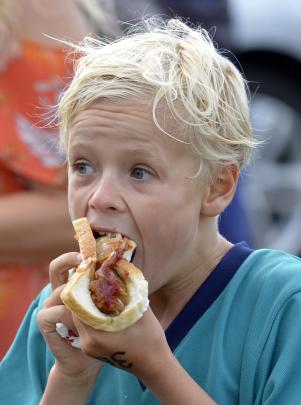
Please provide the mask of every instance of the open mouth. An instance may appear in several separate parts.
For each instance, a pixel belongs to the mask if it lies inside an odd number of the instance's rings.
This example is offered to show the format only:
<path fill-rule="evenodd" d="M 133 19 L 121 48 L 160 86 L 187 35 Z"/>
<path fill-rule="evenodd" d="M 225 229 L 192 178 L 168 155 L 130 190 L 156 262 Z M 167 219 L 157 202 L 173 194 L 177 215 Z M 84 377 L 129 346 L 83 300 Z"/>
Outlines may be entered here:
<path fill-rule="evenodd" d="M 121 240 L 123 236 L 119 233 L 113 232 L 101 232 L 93 231 L 94 238 L 97 240 L 97 239 L 106 237 L 104 238 L 112 239 Z"/>
<path fill-rule="evenodd" d="M 130 262 L 133 261 L 134 256 L 136 251 L 136 243 L 128 238 L 128 237 L 120 233 L 108 231 L 97 231 L 93 230 L 93 235 L 96 241 L 97 250 L 97 254 L 101 254 L 107 251 L 111 251 L 113 249 L 117 250 L 125 243 L 128 249 L 124 253 L 124 258 Z"/>

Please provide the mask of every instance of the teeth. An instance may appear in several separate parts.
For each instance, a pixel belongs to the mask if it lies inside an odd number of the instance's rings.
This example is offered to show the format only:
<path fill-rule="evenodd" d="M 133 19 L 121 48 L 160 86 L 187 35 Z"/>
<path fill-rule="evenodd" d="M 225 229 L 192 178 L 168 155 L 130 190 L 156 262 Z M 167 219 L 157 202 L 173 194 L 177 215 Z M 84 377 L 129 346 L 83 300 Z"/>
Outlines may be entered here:
<path fill-rule="evenodd" d="M 111 239 L 115 238 L 120 239 L 122 238 L 121 234 L 117 233 L 109 232 L 100 232 L 98 234 L 100 237 L 104 237 L 105 236 L 109 238 L 113 238 Z"/>
<path fill-rule="evenodd" d="M 117 239 L 122 239 L 122 235 L 119 233 L 109 233 L 111 232 L 107 233 L 108 238 Z"/>

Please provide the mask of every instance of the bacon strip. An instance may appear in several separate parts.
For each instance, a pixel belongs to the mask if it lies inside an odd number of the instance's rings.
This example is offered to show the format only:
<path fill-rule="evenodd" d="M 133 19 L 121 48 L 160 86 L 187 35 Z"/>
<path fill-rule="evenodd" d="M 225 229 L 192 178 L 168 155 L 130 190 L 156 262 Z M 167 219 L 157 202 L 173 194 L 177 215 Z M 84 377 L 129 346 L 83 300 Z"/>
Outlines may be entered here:
<path fill-rule="evenodd" d="M 129 303 L 129 298 L 125 281 L 122 279 L 114 268 L 117 261 L 123 256 L 124 252 L 128 250 L 129 246 L 126 237 L 120 241 L 119 247 L 112 251 L 109 256 L 102 262 L 97 262 L 100 266 L 98 270 L 95 271 L 94 278 L 90 284 L 90 289 L 92 298 L 96 306 L 104 313 L 113 316 L 119 315 L 124 309 L 124 307 Z"/>

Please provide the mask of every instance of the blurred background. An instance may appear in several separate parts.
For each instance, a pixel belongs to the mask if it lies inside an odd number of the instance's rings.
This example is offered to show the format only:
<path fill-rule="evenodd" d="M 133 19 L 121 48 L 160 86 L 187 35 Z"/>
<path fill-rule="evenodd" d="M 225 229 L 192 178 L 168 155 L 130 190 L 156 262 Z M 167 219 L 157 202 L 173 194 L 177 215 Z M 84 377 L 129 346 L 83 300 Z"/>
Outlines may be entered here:
<path fill-rule="evenodd" d="M 4 331 L 0 348 L 0 359 L 7 350 L 30 303 L 48 281 L 48 265 L 50 260 L 63 252 L 77 249 L 67 210 L 65 168 L 55 148 L 58 133 L 55 128 L 40 127 L 41 112 L 45 113 L 45 106 L 50 111 L 72 74 L 72 67 L 65 64 L 66 49 L 43 34 L 78 41 L 89 33 L 116 38 L 129 23 L 134 23 L 144 16 L 159 15 L 165 17 L 180 16 L 209 30 L 218 48 L 240 68 L 249 84 L 252 120 L 255 136 L 264 142 L 257 150 L 249 167 L 242 175 L 234 201 L 222 215 L 220 221 L 221 232 L 234 243 L 245 239 L 252 248 L 272 247 L 301 256 L 301 239 L 299 235 L 301 220 L 301 85 L 299 77 L 301 62 L 301 0 L 167 0 L 22 0 L 0 0 L 0 328 Z"/>
<path fill-rule="evenodd" d="M 300 79 L 301 65 L 301 4 L 300 0 L 222 0 L 186 0 L 126 1 L 119 0 L 116 4 L 117 16 L 124 21 L 155 13 L 170 16 L 181 16 L 188 19 L 193 23 L 201 24 L 210 31 L 219 48 L 229 49 L 228 57 L 241 69 L 249 83 L 251 94 L 251 108 L 253 128 L 256 137 L 265 143 L 258 148 L 248 169 L 243 175 L 239 187 L 239 210 L 234 204 L 229 213 L 222 218 L 221 226 L 225 234 L 234 233 L 233 228 L 242 226 L 241 209 L 248 224 L 248 230 L 245 225 L 241 235 L 254 247 L 270 247 L 284 250 L 301 256 L 301 239 L 300 235 L 301 221 L 301 83 Z"/>

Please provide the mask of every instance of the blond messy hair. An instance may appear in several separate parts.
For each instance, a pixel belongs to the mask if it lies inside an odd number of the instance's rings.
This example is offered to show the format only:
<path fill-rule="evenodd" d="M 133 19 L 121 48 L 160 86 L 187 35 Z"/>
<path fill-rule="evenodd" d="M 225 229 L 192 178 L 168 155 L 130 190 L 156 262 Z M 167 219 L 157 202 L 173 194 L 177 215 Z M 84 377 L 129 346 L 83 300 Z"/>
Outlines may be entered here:
<path fill-rule="evenodd" d="M 123 37 L 110 43 L 97 39 L 87 38 L 83 44 L 76 49 L 84 54 L 77 62 L 74 78 L 60 100 L 58 112 L 60 127 L 61 144 L 68 150 L 68 136 L 70 123 L 75 115 L 96 101 L 117 102 L 129 100 L 144 100 L 148 98 L 152 101 L 152 112 L 154 122 L 163 133 L 191 146 L 193 153 L 197 155 L 200 163 L 197 175 L 201 174 L 209 181 L 214 181 L 220 168 L 232 164 L 242 168 L 248 163 L 252 149 L 256 143 L 252 135 L 246 84 L 242 76 L 234 64 L 217 51 L 207 31 L 201 28 L 191 28 L 179 19 L 172 19 L 165 21 L 155 18 L 150 18 L 135 26 Z M 167 106 L 170 113 L 177 123 L 177 131 L 169 133 L 164 125 L 165 119 L 158 121 L 159 106 L 163 104 Z"/>

